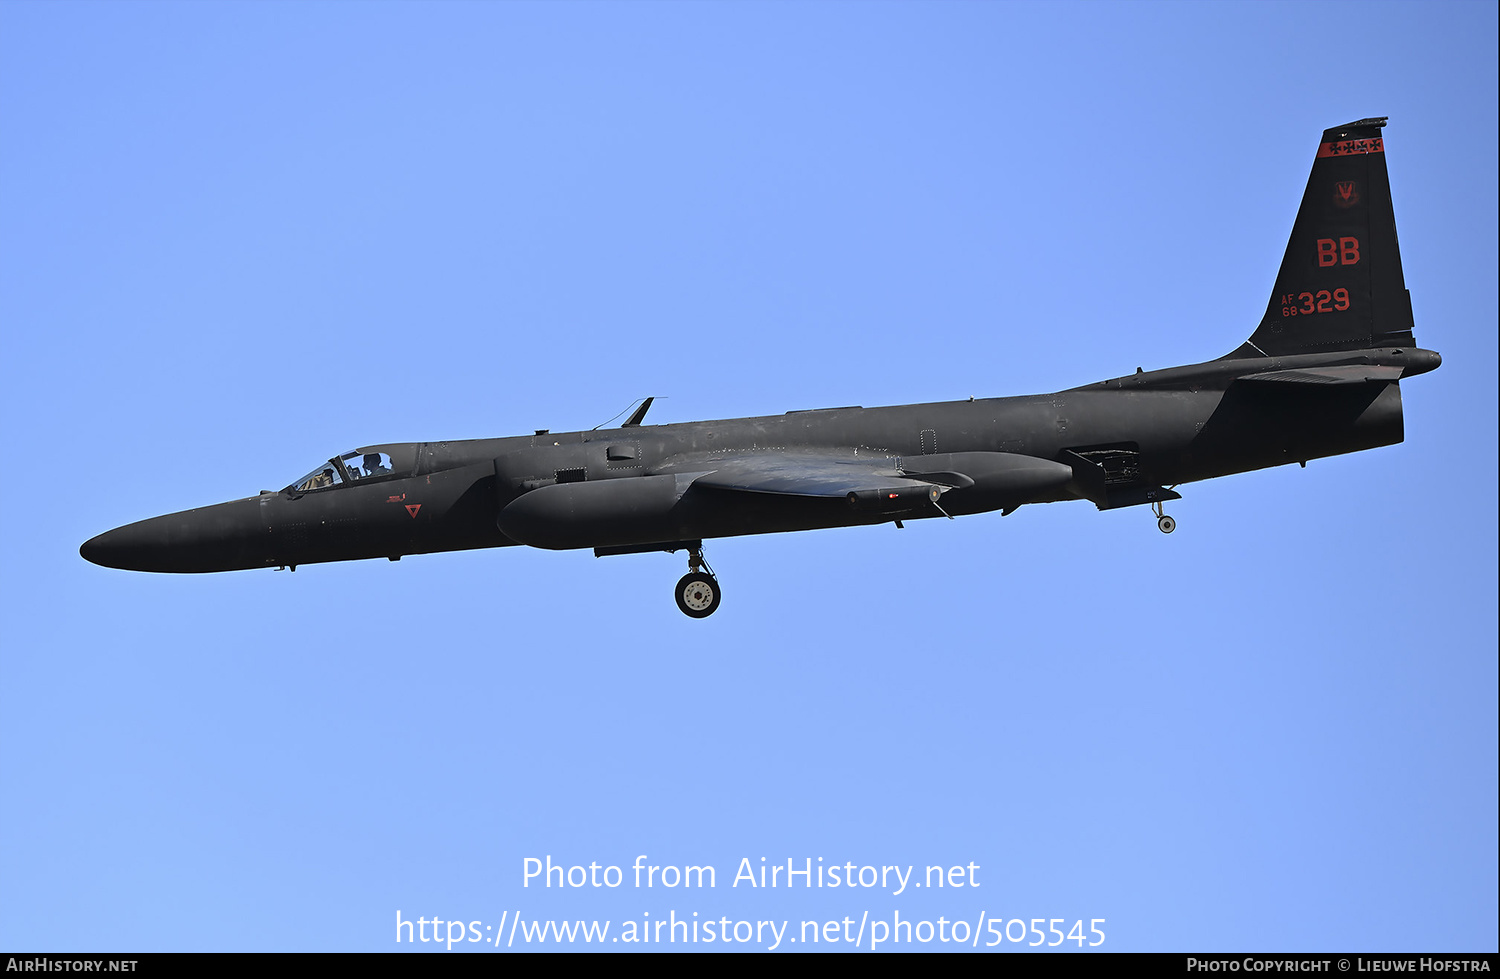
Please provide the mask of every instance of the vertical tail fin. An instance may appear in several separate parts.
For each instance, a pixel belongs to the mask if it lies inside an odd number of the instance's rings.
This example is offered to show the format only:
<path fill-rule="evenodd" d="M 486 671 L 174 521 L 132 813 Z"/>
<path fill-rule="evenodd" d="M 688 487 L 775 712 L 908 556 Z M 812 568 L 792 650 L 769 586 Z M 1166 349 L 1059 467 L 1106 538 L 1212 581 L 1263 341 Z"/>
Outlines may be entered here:
<path fill-rule="evenodd" d="M 1281 356 L 1329 351 L 1415 346 L 1410 298 L 1404 283 L 1381 129 L 1387 124 L 1385 118 L 1366 119 L 1325 130 L 1265 316 L 1249 340 L 1228 357 Z"/>

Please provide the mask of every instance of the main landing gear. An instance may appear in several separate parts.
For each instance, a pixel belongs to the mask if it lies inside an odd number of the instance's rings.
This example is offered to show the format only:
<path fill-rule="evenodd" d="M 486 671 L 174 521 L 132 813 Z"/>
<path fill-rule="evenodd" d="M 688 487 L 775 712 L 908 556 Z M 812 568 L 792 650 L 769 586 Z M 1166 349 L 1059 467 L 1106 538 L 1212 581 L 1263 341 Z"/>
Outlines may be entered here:
<path fill-rule="evenodd" d="M 695 618 L 704 618 L 712 614 L 720 605 L 721 593 L 719 583 L 704 559 L 701 546 L 688 548 L 688 559 L 689 573 L 677 582 L 675 598 L 682 613 Z"/>
<path fill-rule="evenodd" d="M 1163 513 L 1163 502 L 1153 502 L 1152 507 L 1153 511 L 1157 516 L 1158 529 L 1165 534 L 1171 534 L 1176 528 L 1176 522 L 1172 517 Z"/>

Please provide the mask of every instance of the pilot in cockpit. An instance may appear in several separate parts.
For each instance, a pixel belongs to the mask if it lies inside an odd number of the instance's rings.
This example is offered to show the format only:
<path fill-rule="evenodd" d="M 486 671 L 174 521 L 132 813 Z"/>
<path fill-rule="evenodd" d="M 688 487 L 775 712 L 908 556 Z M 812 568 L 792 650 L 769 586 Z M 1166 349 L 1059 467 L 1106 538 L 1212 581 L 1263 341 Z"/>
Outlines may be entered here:
<path fill-rule="evenodd" d="M 389 468 L 382 465 L 382 456 L 378 453 L 369 453 L 364 455 L 363 460 L 363 465 L 365 476 L 370 477 L 387 474 L 390 472 Z"/>

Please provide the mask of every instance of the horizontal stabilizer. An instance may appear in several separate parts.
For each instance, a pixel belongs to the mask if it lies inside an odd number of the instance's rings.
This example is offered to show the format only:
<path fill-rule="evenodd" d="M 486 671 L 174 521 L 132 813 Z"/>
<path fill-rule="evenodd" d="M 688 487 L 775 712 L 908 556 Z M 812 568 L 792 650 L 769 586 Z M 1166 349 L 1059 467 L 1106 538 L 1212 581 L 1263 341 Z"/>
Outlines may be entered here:
<path fill-rule="evenodd" d="M 1398 381 L 1403 373 L 1403 367 L 1395 366 L 1342 365 L 1326 367 L 1302 369 L 1289 369 L 1245 375 L 1236 380 L 1243 381 L 1304 385 L 1354 385 L 1371 381 L 1378 382 Z"/>

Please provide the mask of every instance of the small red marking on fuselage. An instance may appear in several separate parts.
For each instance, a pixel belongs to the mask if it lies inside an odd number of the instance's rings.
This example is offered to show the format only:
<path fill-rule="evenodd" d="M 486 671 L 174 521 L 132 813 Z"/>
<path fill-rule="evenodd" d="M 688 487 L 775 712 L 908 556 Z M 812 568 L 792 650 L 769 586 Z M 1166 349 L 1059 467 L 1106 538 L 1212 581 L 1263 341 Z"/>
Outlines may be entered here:
<path fill-rule="evenodd" d="M 409 504 L 404 507 L 414 519 L 416 517 L 421 507 L 421 504 Z"/>
<path fill-rule="evenodd" d="M 397 503 L 402 502 L 406 498 L 404 493 L 401 494 L 388 496 L 387 503 Z"/>

